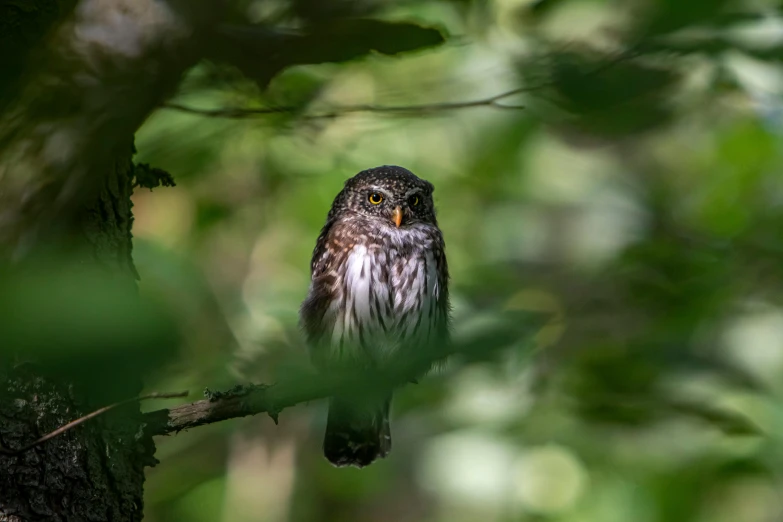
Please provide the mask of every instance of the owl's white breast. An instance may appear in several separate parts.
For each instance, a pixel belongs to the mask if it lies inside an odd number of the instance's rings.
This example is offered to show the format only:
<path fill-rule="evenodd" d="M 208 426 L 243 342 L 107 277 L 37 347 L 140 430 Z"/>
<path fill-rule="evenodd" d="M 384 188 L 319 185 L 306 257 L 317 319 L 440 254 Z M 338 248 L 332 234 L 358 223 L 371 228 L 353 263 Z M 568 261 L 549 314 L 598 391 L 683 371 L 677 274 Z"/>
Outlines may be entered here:
<path fill-rule="evenodd" d="M 418 249 L 404 258 L 397 248 L 383 248 L 377 245 L 368 246 L 359 243 L 349 253 L 344 264 L 344 271 L 341 287 L 336 289 L 338 298 L 333 301 L 329 311 L 335 318 L 332 339 L 333 355 L 341 358 L 359 356 L 355 351 L 360 350 L 376 360 L 392 354 L 403 344 L 416 344 L 430 340 L 437 311 L 437 300 L 439 296 L 437 268 L 435 257 L 430 249 Z"/>

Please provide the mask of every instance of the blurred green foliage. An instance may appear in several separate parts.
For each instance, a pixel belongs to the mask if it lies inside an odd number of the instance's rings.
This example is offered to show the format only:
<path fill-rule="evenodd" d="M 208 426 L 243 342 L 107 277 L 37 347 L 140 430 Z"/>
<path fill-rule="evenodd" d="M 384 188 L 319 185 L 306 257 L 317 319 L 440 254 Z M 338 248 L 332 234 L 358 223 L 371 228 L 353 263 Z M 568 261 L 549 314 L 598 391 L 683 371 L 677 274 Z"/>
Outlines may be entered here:
<path fill-rule="evenodd" d="M 0 266 L 0 362 L 17 365 L 31 365 L 41 373 L 83 383 L 82 390 L 91 404 L 103 405 L 135 395 L 140 385 L 140 377 L 171 361 L 176 355 L 180 340 L 175 314 L 162 302 L 147 296 L 140 297 L 128 280 L 84 266 L 83 258 L 68 259 L 62 255 L 52 259 L 28 260 L 24 270 Z"/>
<path fill-rule="evenodd" d="M 146 514 L 149 521 L 403 521 L 547 520 L 569 522 L 761 522 L 781 518 L 783 330 L 783 200 L 781 22 L 779 2 L 740 0 L 558 0 L 275 2 L 245 0 L 237 20 L 256 23 L 252 32 L 232 32 L 233 41 L 254 42 L 232 68 L 207 61 L 192 70 L 174 103 L 218 112 L 208 116 L 161 108 L 136 135 L 137 160 L 174 175 L 176 187 L 137 188 L 134 198 L 134 253 L 144 305 L 131 311 L 110 284 L 85 282 L 86 304 L 95 308 L 95 322 L 107 328 L 131 313 L 115 356 L 133 354 L 153 390 L 224 388 L 239 382 L 277 382 L 307 361 L 296 324 L 298 307 L 307 291 L 310 254 L 330 204 L 345 179 L 366 167 L 400 164 L 433 182 L 452 275 L 456 338 L 466 340 L 487 331 L 499 332 L 484 357 L 459 358 L 397 396 L 393 413 L 394 449 L 389 458 L 364 470 L 332 470 L 319 454 L 325 413 L 320 403 L 283 411 L 277 427 L 265 416 L 216 424 L 159 441 L 160 465 L 148 472 Z M 102 329 L 73 323 L 69 303 L 33 293 L 0 301 L 6 311 L 28 306 L 47 314 L 45 324 L 68 333 L 73 349 L 52 360 L 69 362 L 100 354 Z M 540 313 L 549 320 L 533 337 L 501 337 L 507 312 Z M 438 104 L 482 99 L 519 88 L 519 93 L 491 104 L 444 111 Z M 0 322 L 2 336 L 31 335 L 9 311 Z M 359 108 L 419 106 L 417 111 L 385 113 Z M 291 38 L 279 56 L 266 53 L 276 38 Z M 35 346 L 48 346 L 42 329 Z"/>

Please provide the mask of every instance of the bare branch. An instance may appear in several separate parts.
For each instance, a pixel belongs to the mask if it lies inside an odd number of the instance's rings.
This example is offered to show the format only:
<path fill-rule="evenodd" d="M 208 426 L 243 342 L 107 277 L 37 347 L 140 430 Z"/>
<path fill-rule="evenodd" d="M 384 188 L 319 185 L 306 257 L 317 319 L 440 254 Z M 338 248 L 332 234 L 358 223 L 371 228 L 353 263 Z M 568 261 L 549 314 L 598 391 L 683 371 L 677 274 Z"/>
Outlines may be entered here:
<path fill-rule="evenodd" d="M 505 104 L 501 101 L 516 95 L 535 92 L 554 86 L 553 79 L 546 79 L 533 84 L 513 89 L 491 96 L 474 100 L 393 106 L 364 104 L 340 106 L 328 111 L 309 114 L 301 114 L 303 106 L 279 106 L 255 108 L 233 108 L 203 109 L 172 102 L 162 104 L 161 108 L 214 118 L 242 119 L 279 114 L 299 114 L 299 118 L 304 120 L 333 119 L 349 113 L 376 113 L 417 115 L 450 111 L 478 107 L 487 107 L 504 110 L 525 110 L 526 106 Z M 631 48 L 613 57 L 595 68 L 589 74 L 597 74 L 618 64 L 639 56 L 638 49 Z"/>
<path fill-rule="evenodd" d="M 369 372 L 362 374 L 348 372 L 341 374 L 320 375 L 310 374 L 303 374 L 289 381 L 271 385 L 240 385 L 228 391 L 215 393 L 208 390 L 204 393 L 210 398 L 168 409 L 149 413 L 145 415 L 148 425 L 147 431 L 151 435 L 161 435 L 175 433 L 183 430 L 230 419 L 263 413 L 267 413 L 277 424 L 277 415 L 286 408 L 340 394 L 351 393 L 362 393 L 369 389 L 391 389 L 411 380 L 397 372 Z M 419 370 L 416 374 L 423 373 L 427 368 Z"/>
<path fill-rule="evenodd" d="M 512 96 L 535 90 L 541 86 L 532 86 L 513 89 L 499 94 L 484 98 L 459 102 L 448 102 L 394 106 L 373 105 L 365 104 L 341 106 L 326 112 L 300 115 L 302 119 L 332 119 L 345 114 L 364 112 L 402 114 L 421 114 L 450 111 L 475 107 L 488 107 L 506 110 L 524 110 L 525 106 L 500 104 L 500 101 Z M 168 109 L 209 117 L 239 119 L 277 114 L 293 114 L 301 112 L 301 107 L 289 106 L 266 107 L 260 108 L 238 108 L 204 109 L 196 108 L 176 103 L 167 103 L 161 106 Z"/>
<path fill-rule="evenodd" d="M 108 405 L 72 421 L 62 426 L 19 449 L 13 450 L 0 447 L 0 453 L 7 455 L 18 455 L 26 452 L 35 447 L 76 427 L 117 407 L 136 402 L 153 399 L 162 399 L 187 397 L 189 393 L 188 391 L 181 392 L 165 393 L 156 392 L 122 401 Z"/>

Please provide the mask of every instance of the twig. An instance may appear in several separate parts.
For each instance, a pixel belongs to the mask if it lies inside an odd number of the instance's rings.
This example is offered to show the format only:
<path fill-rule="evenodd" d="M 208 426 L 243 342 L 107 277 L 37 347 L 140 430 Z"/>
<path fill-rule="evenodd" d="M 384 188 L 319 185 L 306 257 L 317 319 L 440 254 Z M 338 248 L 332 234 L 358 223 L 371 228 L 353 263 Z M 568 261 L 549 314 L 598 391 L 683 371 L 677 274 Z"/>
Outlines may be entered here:
<path fill-rule="evenodd" d="M 374 105 L 366 104 L 341 106 L 327 112 L 301 115 L 302 119 L 332 119 L 348 113 L 367 112 L 383 113 L 412 114 L 439 112 L 484 106 L 506 110 L 524 110 L 525 106 L 513 105 L 506 105 L 499 103 L 503 99 L 540 88 L 540 86 L 518 88 L 485 98 L 460 102 L 445 102 L 426 104 L 392 106 Z M 176 103 L 167 103 L 161 106 L 168 109 L 209 117 L 242 119 L 252 117 L 276 114 L 296 113 L 301 111 L 301 107 L 286 106 L 255 108 L 238 108 L 202 109 Z"/>
<path fill-rule="evenodd" d="M 500 101 L 515 95 L 534 92 L 552 86 L 556 83 L 550 79 L 527 86 L 515 88 L 495 95 L 484 98 L 459 102 L 445 102 L 422 104 L 392 106 L 365 104 L 340 106 L 326 112 L 307 114 L 300 114 L 300 118 L 305 120 L 326 119 L 333 119 L 348 113 L 358 113 L 362 112 L 396 114 L 416 114 L 442 112 L 477 107 L 487 107 L 504 110 L 525 110 L 526 106 L 502 104 Z M 203 109 L 177 103 L 164 103 L 160 107 L 187 113 L 216 118 L 242 119 L 277 114 L 292 114 L 301 113 L 303 106 L 282 106 L 255 108 L 233 108 Z M 613 67 L 619 63 L 641 56 L 637 43 L 626 50 L 594 68 L 588 75 L 598 74 Z"/>
<path fill-rule="evenodd" d="M 390 390 L 410 382 L 429 371 L 435 364 L 453 355 L 459 355 L 469 359 L 487 359 L 500 350 L 515 344 L 537 330 L 545 321 L 542 316 L 530 314 L 520 318 L 517 313 L 515 320 L 456 343 L 435 347 L 428 351 L 420 351 L 382 371 L 342 372 L 316 375 L 308 372 L 290 380 L 272 385 L 242 385 L 223 393 L 206 392 L 208 399 L 145 414 L 146 433 L 150 435 L 164 435 L 199 426 L 229 419 L 264 413 L 269 414 L 277 423 L 277 416 L 283 409 L 299 404 L 343 394 L 365 394 L 369 391 Z"/>
<path fill-rule="evenodd" d="M 101 408 L 74 420 L 62 426 L 19 449 L 13 450 L 0 447 L 0 454 L 11 455 L 18 455 L 24 453 L 37 446 L 70 430 L 117 407 L 136 402 L 153 399 L 162 399 L 187 397 L 188 391 L 183 392 L 163 393 L 156 392 L 122 401 L 111 404 Z"/>

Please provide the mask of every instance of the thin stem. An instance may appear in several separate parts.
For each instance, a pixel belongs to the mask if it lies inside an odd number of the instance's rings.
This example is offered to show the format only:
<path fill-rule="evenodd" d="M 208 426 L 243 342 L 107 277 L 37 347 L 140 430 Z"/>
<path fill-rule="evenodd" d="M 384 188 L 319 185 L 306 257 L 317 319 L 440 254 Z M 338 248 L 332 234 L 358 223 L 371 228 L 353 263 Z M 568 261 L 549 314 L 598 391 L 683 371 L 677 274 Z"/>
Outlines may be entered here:
<path fill-rule="evenodd" d="M 184 392 L 162 393 L 156 392 L 107 405 L 72 421 L 62 426 L 17 450 L 13 450 L 0 447 L 0 453 L 7 455 L 19 455 L 78 426 L 111 410 L 117 407 L 136 402 L 153 399 L 162 399 L 188 397 L 189 391 Z"/>
<path fill-rule="evenodd" d="M 541 86 L 517 88 L 488 97 L 479 99 L 459 102 L 443 102 L 427 104 L 422 104 L 391 106 L 364 104 L 340 106 L 330 111 L 325 112 L 301 115 L 303 119 L 332 119 L 348 113 L 370 112 L 377 113 L 417 114 L 450 111 L 468 108 L 484 106 L 504 110 L 523 110 L 525 106 L 513 105 L 504 105 L 497 102 L 514 95 L 532 91 Z M 176 103 L 166 103 L 162 107 L 168 109 L 209 117 L 241 119 L 276 114 L 286 114 L 298 112 L 301 108 L 292 106 L 286 106 L 255 108 L 238 108 L 202 109 Z"/>

